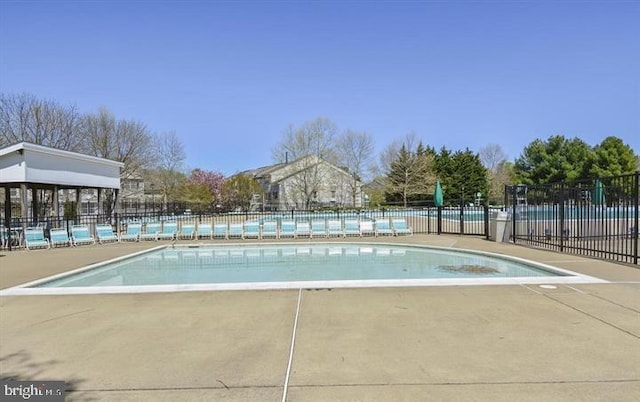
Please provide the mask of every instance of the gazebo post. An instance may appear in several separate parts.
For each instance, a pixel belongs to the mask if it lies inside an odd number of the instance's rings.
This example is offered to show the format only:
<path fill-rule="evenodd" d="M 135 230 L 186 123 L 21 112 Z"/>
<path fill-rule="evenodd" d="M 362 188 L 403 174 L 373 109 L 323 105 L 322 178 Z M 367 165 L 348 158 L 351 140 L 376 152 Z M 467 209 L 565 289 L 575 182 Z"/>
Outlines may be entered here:
<path fill-rule="evenodd" d="M 20 192 L 21 214 L 21 220 L 22 230 L 26 229 L 27 225 L 28 214 L 27 205 L 27 186 L 25 183 L 21 183 L 20 186 Z"/>
<path fill-rule="evenodd" d="M 7 245 L 10 252 L 12 249 L 12 242 L 14 241 L 11 237 L 12 232 L 11 231 L 11 223 L 12 219 L 11 214 L 11 201 L 10 186 L 4 186 L 5 192 L 5 209 L 4 213 L 5 217 L 4 225 L 6 229 L 7 241 Z"/>
<path fill-rule="evenodd" d="M 59 219 L 60 214 L 59 205 L 59 189 L 57 185 L 54 185 L 53 189 L 52 202 L 52 207 L 53 213 L 56 219 Z"/>
<path fill-rule="evenodd" d="M 82 188 L 80 187 L 76 187 L 75 191 L 76 195 L 76 212 L 75 216 L 77 217 L 82 215 L 81 200 L 81 194 Z"/>
<path fill-rule="evenodd" d="M 30 190 L 31 190 L 32 206 L 32 217 L 33 221 L 37 224 L 41 222 L 39 221 L 38 206 L 38 190 L 36 186 L 32 186 Z"/>

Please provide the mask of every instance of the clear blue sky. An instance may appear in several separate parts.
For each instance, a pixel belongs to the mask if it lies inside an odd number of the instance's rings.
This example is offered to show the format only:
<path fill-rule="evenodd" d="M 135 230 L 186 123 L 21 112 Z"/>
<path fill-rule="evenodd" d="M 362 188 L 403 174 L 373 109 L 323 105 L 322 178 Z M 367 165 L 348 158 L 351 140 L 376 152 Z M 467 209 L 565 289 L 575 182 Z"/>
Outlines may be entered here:
<path fill-rule="evenodd" d="M 414 130 L 425 144 L 457 150 L 467 147 L 475 151 L 491 143 L 499 144 L 513 161 L 531 141 L 557 134 L 580 138 L 593 146 L 609 135 L 619 136 L 639 154 L 640 150 L 640 2 L 636 1 L 287 1 L 16 1 L 0 0 L 0 89 L 5 93 L 25 92 L 65 104 L 75 104 L 81 112 L 94 112 L 103 105 L 120 118 L 140 120 L 154 132 L 176 131 L 185 146 L 188 166 L 220 171 L 226 174 L 271 163 L 271 150 L 289 124 L 297 125 L 320 116 L 332 119 L 340 129 L 364 130 L 374 136 L 378 150 Z"/>

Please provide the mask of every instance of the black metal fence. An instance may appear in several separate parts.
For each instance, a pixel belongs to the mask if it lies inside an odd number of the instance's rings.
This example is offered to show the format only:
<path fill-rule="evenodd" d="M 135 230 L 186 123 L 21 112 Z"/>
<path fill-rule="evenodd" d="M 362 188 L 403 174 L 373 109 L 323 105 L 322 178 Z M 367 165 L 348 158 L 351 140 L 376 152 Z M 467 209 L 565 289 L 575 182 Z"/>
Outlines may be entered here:
<path fill-rule="evenodd" d="M 401 218 L 405 220 L 415 234 L 458 234 L 488 236 L 488 223 L 490 211 L 486 206 L 464 206 L 460 208 L 402 208 L 367 210 L 330 210 L 308 211 L 297 210 L 274 212 L 255 212 L 251 211 L 226 213 L 192 213 L 189 208 L 182 207 L 179 213 L 169 213 L 170 207 L 152 211 L 141 209 L 134 212 L 116 213 L 110 215 L 90 214 L 71 216 L 50 216 L 43 218 L 33 218 L 27 219 L 13 218 L 11 224 L 0 216 L 1 246 L 6 249 L 19 249 L 23 245 L 22 232 L 27 227 L 41 227 L 46 233 L 53 228 L 65 228 L 70 233 L 73 225 L 87 225 L 91 233 L 95 233 L 95 227 L 99 224 L 111 224 L 117 232 L 124 232 L 127 224 L 133 222 L 141 223 L 175 221 L 179 224 L 193 224 L 240 223 L 248 221 L 273 221 L 292 220 L 296 221 L 329 220 L 373 220 Z"/>
<path fill-rule="evenodd" d="M 510 237 L 514 243 L 520 243 L 561 252 L 577 254 L 638 265 L 639 171 L 634 174 L 601 178 L 590 181 L 533 186 L 506 186 L 505 191 L 505 202 L 512 218 L 510 230 Z"/>

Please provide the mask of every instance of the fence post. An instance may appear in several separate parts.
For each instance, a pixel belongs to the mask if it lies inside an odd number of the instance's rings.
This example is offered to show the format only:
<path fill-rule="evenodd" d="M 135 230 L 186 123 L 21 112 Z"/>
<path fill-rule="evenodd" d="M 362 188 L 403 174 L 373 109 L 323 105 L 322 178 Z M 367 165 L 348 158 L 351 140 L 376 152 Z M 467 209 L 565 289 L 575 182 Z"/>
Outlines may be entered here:
<path fill-rule="evenodd" d="M 516 226 L 517 214 L 517 187 L 518 186 L 514 185 L 509 188 L 511 188 L 512 196 L 512 235 L 511 233 L 512 240 L 515 245 L 516 241 L 516 230 L 517 224 Z"/>
<path fill-rule="evenodd" d="M 565 204 L 564 183 L 560 183 L 560 208 L 558 216 L 559 220 L 560 236 L 560 252 L 564 251 L 564 240 L 565 220 L 564 211 Z"/>
<path fill-rule="evenodd" d="M 640 188 L 640 171 L 636 171 L 633 182 L 633 192 L 634 220 L 634 229 L 632 233 L 633 241 L 633 258 L 634 264 L 638 264 L 638 243 L 639 235 L 638 237 L 639 228 L 638 226 L 640 221 L 639 214 L 639 202 L 640 196 L 639 192 Z"/>
<path fill-rule="evenodd" d="M 484 209 L 484 227 L 485 237 L 488 241 L 490 237 L 489 228 L 489 208 L 488 204 L 484 204 L 486 205 L 483 205 Z"/>
<path fill-rule="evenodd" d="M 460 227 L 460 235 L 464 235 L 464 187 L 463 185 L 461 193 L 460 206 L 460 215 L 459 219 Z"/>

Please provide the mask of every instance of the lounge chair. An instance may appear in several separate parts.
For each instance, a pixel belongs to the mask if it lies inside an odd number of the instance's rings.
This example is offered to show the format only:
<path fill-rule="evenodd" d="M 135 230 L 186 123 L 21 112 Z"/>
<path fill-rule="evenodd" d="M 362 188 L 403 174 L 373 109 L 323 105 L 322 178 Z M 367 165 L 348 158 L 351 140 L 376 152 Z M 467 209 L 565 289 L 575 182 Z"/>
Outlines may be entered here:
<path fill-rule="evenodd" d="M 281 221 L 280 238 L 287 237 L 295 238 L 296 236 L 296 226 L 295 222 L 290 220 Z"/>
<path fill-rule="evenodd" d="M 244 239 L 243 225 L 242 223 L 230 223 L 229 226 L 228 236 L 227 236 L 229 239 L 234 238 Z"/>
<path fill-rule="evenodd" d="M 72 237 L 72 241 L 75 246 L 86 244 L 95 244 L 95 239 L 90 233 L 88 225 L 74 225 L 71 229 Z"/>
<path fill-rule="evenodd" d="M 43 228 L 38 227 L 36 228 L 27 228 L 24 233 L 25 246 L 28 251 L 34 248 L 44 248 L 49 249 L 50 245 L 49 240 L 44 237 L 44 232 Z"/>
<path fill-rule="evenodd" d="M 412 230 L 409 226 L 404 218 L 394 218 L 396 219 L 392 219 L 392 226 L 394 231 L 396 235 L 409 235 L 413 234 Z"/>
<path fill-rule="evenodd" d="M 187 223 L 182 223 L 178 234 L 177 237 L 181 239 L 187 239 L 192 240 L 194 236 L 195 232 L 195 224 Z"/>
<path fill-rule="evenodd" d="M 67 230 L 62 228 L 52 229 L 49 231 L 50 237 L 49 239 L 51 247 L 53 248 L 57 246 L 73 246 L 73 243 L 69 236 Z"/>
<path fill-rule="evenodd" d="M 248 238 L 252 238 L 259 239 L 260 237 L 260 225 L 258 221 L 248 221 L 244 223 L 244 231 L 243 238 L 247 239 Z"/>
<path fill-rule="evenodd" d="M 216 223 L 218 224 L 214 224 L 212 237 L 214 238 L 227 239 L 228 237 L 228 225 L 225 223 Z"/>
<path fill-rule="evenodd" d="M 178 227 L 176 222 L 164 222 L 162 226 L 162 231 L 157 233 L 157 239 L 160 240 L 174 240 L 176 239 Z"/>
<path fill-rule="evenodd" d="M 310 225 L 308 221 L 296 221 L 295 232 L 295 236 L 298 237 L 311 237 L 311 230 Z"/>
<path fill-rule="evenodd" d="M 342 237 L 344 236 L 344 232 L 342 226 L 342 221 L 340 220 L 328 220 L 327 225 L 327 236 L 330 237 Z"/>
<path fill-rule="evenodd" d="M 375 232 L 376 236 L 383 236 L 388 235 L 393 236 L 394 234 L 393 230 L 390 225 L 390 221 L 388 219 L 384 218 L 385 219 L 377 219 L 375 222 Z"/>
<path fill-rule="evenodd" d="M 262 238 L 278 238 L 278 226 L 276 221 L 266 221 L 263 223 L 262 230 Z"/>
<path fill-rule="evenodd" d="M 113 227 L 109 224 L 97 224 L 96 227 L 96 233 L 99 244 L 103 244 L 106 242 L 119 242 L 120 239 L 115 232 L 114 234 Z"/>
<path fill-rule="evenodd" d="M 212 239 L 213 234 L 212 225 L 213 224 L 207 223 L 198 223 L 197 227 L 196 236 L 199 239 Z"/>
<path fill-rule="evenodd" d="M 139 241 L 140 239 L 141 229 L 142 225 L 139 223 L 131 223 L 127 224 L 126 232 L 120 235 L 120 241 Z"/>
<path fill-rule="evenodd" d="M 355 219 L 345 219 L 344 224 L 344 233 L 345 237 L 352 236 L 361 236 L 359 221 Z"/>
<path fill-rule="evenodd" d="M 312 220 L 311 225 L 311 236 L 314 237 L 327 237 L 327 233 L 326 222 L 325 220 Z"/>
<path fill-rule="evenodd" d="M 371 220 L 361 220 L 359 223 L 360 235 L 363 236 L 375 236 L 374 222 Z"/>
<path fill-rule="evenodd" d="M 145 229 L 144 232 L 140 234 L 140 240 L 152 240 L 157 241 L 158 239 L 158 235 L 161 231 L 161 224 L 158 222 L 150 222 L 145 225 Z"/>

